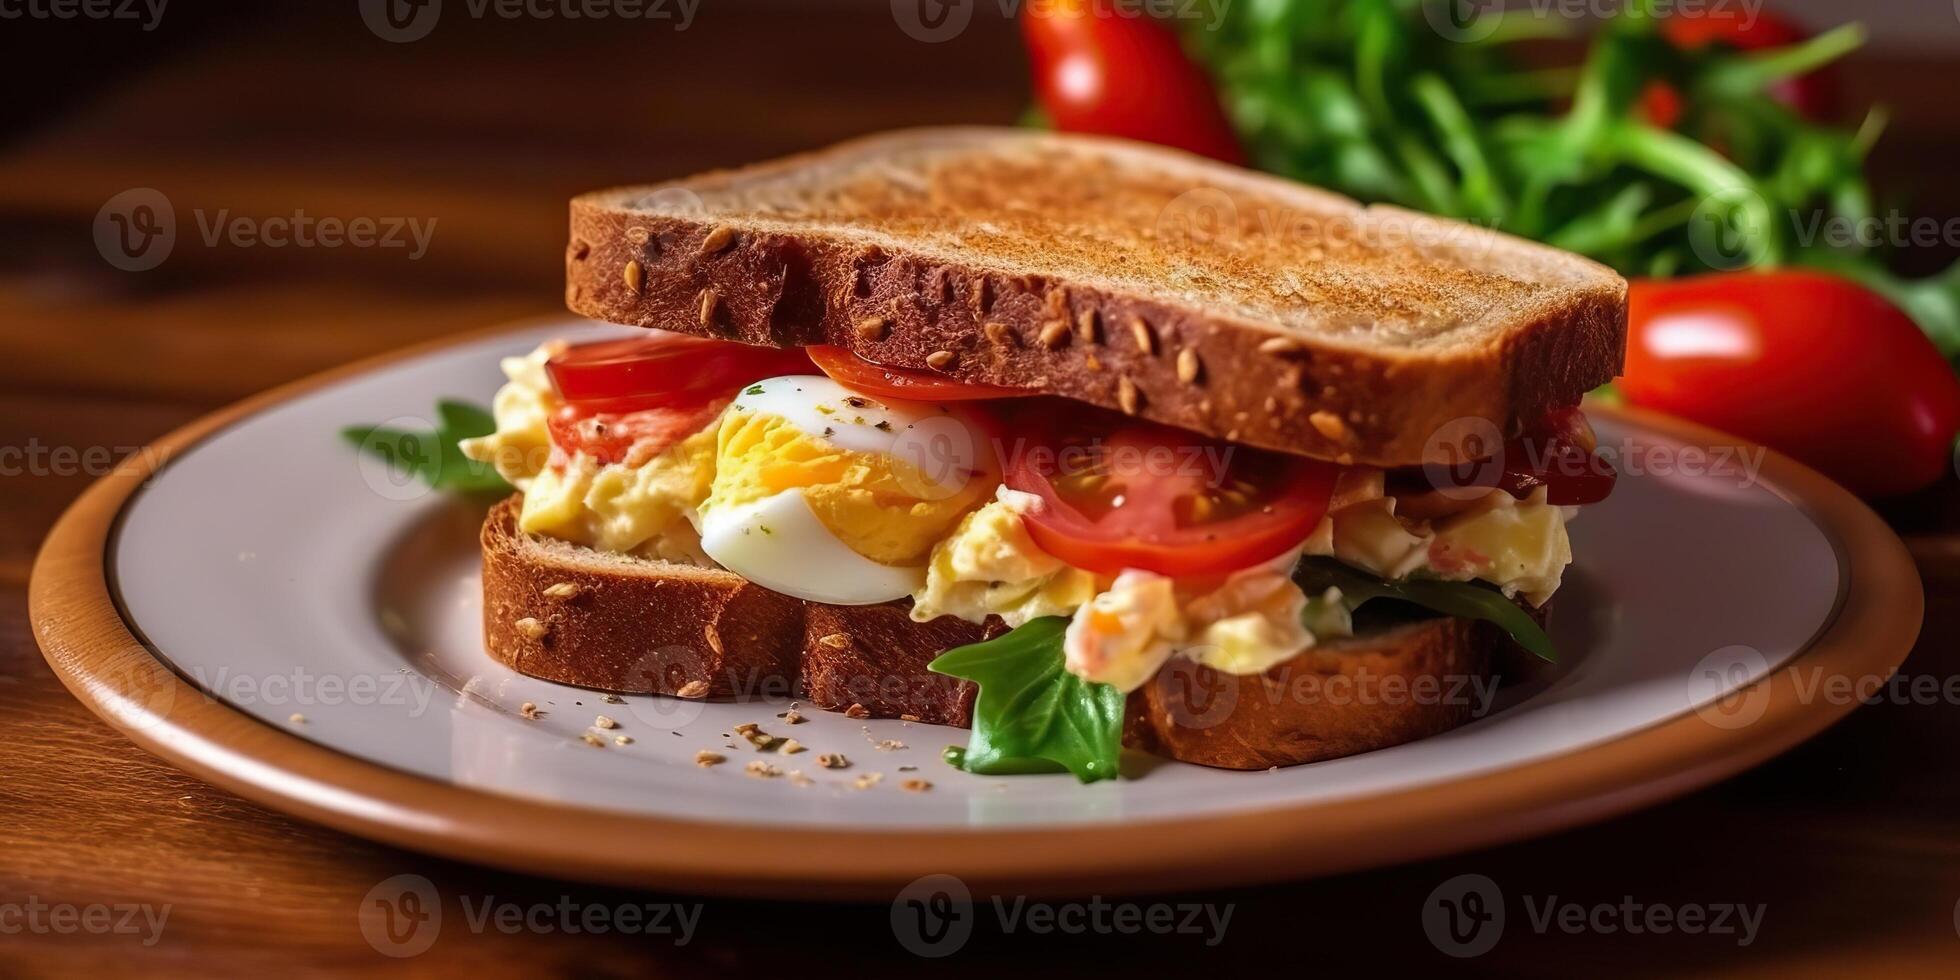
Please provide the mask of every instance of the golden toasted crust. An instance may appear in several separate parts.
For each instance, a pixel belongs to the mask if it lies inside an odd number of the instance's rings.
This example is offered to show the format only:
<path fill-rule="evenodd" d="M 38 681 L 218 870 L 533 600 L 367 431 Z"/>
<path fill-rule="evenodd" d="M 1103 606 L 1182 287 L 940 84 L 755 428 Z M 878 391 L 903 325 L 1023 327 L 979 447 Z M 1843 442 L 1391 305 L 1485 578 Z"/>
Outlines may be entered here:
<path fill-rule="evenodd" d="M 654 693 L 725 700 L 771 695 L 800 697 L 820 708 L 964 727 L 970 724 L 975 686 L 925 670 L 939 652 L 1000 632 L 998 620 L 984 627 L 949 617 L 915 624 L 902 603 L 848 607 L 806 603 L 762 589 L 726 571 L 609 555 L 524 534 L 516 526 L 522 497 L 513 497 L 494 507 L 483 527 L 485 633 L 490 653 L 515 670 L 560 683 L 630 693 Z M 1237 677 L 1178 660 L 1128 699 L 1124 744 L 1186 762 L 1235 770 L 1292 765 L 1369 751 L 1447 730 L 1469 719 L 1489 689 L 1491 657 L 1502 637 L 1492 628 L 1458 619 L 1433 619 L 1307 651 L 1261 675 Z"/>
<path fill-rule="evenodd" d="M 1223 768 L 1259 769 L 1321 761 L 1395 745 L 1449 730 L 1473 718 L 1489 688 L 1491 653 L 1501 638 L 1494 629 L 1467 619 L 1444 618 L 1424 620 L 1364 638 L 1316 647 L 1259 675 L 1230 676 L 1187 660 L 1175 660 L 1129 698 L 1125 742 L 1161 755 Z"/>
<path fill-rule="evenodd" d="M 1383 467 L 1443 459 L 1459 444 L 1454 419 L 1484 418 L 1501 427 L 1568 403 L 1619 373 L 1625 342 L 1625 282 L 1607 268 L 1565 252 L 1458 223 L 1388 207 L 1364 207 L 1334 194 L 1155 147 L 1107 139 L 979 128 L 911 130 L 855 141 L 804 156 L 652 186 L 589 193 L 572 201 L 566 301 L 574 311 L 601 319 L 773 345 L 839 344 L 875 361 L 985 383 L 1042 390 L 1247 444 Z"/>

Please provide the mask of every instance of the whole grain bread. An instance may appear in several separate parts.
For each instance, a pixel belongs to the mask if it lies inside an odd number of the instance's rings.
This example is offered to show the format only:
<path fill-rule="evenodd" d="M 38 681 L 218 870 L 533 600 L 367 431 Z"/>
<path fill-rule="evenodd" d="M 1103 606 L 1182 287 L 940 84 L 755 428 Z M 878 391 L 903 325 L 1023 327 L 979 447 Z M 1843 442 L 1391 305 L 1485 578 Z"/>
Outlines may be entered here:
<path fill-rule="evenodd" d="M 1468 450 L 1462 418 L 1486 419 L 1501 428 L 1569 403 L 1619 373 L 1625 344 L 1625 282 L 1608 268 L 1560 250 L 1463 224 L 1385 206 L 1366 207 L 1332 193 L 1142 143 L 1013 129 L 936 128 L 877 135 L 797 157 L 660 184 L 590 193 L 572 200 L 566 300 L 575 312 L 605 320 L 781 346 L 834 343 L 877 362 L 1073 398 L 1238 442 L 1352 463 L 1387 466 L 1443 461 Z"/>
<path fill-rule="evenodd" d="M 925 665 L 940 652 L 999 633 L 1002 624 L 977 625 L 949 617 L 915 624 L 903 604 L 840 606 L 807 603 L 760 588 L 730 572 L 604 553 L 523 533 L 517 525 L 521 496 L 493 507 L 482 531 L 485 632 L 490 653 L 517 671 L 561 683 L 610 691 L 728 700 L 767 696 L 796 697 L 824 710 L 966 727 L 977 691 L 972 684 L 929 672 Z M 1488 625 L 1454 619 L 1429 619 L 1311 649 L 1260 675 L 1229 676 L 1181 659 L 1128 697 L 1124 744 L 1181 761 L 1229 769 L 1256 769 L 1324 760 L 1385 747 L 1447 730 L 1470 719 L 1490 681 L 1492 658 L 1502 636 Z"/>

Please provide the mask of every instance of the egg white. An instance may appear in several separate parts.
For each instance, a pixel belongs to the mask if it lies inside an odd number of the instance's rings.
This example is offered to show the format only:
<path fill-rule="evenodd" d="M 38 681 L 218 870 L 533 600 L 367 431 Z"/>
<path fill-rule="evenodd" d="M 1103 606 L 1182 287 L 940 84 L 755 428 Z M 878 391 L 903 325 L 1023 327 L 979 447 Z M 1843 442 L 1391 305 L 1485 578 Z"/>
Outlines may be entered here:
<path fill-rule="evenodd" d="M 712 510 L 701 519 L 701 548 L 720 565 L 767 589 L 809 601 L 840 605 L 877 604 L 907 596 L 924 586 L 925 569 L 888 566 L 859 555 L 834 536 L 811 509 L 798 487 L 737 508 Z"/>

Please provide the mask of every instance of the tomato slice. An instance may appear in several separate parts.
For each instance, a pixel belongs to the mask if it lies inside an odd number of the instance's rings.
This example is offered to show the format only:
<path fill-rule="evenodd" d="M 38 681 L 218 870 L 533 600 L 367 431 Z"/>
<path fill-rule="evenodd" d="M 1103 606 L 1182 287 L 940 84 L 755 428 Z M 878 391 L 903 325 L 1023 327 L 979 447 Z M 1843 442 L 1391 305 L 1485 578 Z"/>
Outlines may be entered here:
<path fill-rule="evenodd" d="M 638 465 L 709 424 L 741 388 L 765 378 L 810 372 L 810 363 L 800 350 L 769 348 L 651 329 L 643 336 L 571 346 L 546 362 L 546 370 L 564 403 L 547 422 L 553 446 L 567 455 L 582 452 L 601 462 Z"/>
<path fill-rule="evenodd" d="M 1030 397 L 1041 393 L 1012 388 L 963 382 L 918 371 L 882 365 L 866 360 L 843 348 L 832 345 L 813 345 L 804 349 L 810 360 L 825 374 L 839 383 L 868 395 L 928 402 L 962 401 Z"/>
<path fill-rule="evenodd" d="M 1159 425 L 1112 419 L 1114 428 L 1089 423 L 1020 425 L 1006 442 L 1005 481 L 1010 488 L 1039 496 L 1044 506 L 1025 516 L 1031 537 L 1046 551 L 1071 565 L 1111 576 L 1131 567 L 1173 576 L 1220 574 L 1278 558 L 1307 538 L 1326 512 L 1340 468 L 1332 464 L 1237 446 Z"/>
<path fill-rule="evenodd" d="M 552 446 L 568 455 L 583 452 L 603 464 L 621 463 L 638 466 L 709 425 L 731 399 L 723 398 L 687 406 L 658 406 L 626 412 L 590 412 L 575 404 L 562 405 L 547 421 Z"/>
<path fill-rule="evenodd" d="M 808 373 L 810 363 L 800 350 L 763 347 L 650 329 L 646 336 L 576 345 L 551 358 L 545 367 L 562 400 L 584 408 L 586 415 L 601 412 L 622 413 L 663 406 L 693 407 L 704 401 L 730 398 L 745 385 L 773 376 Z"/>

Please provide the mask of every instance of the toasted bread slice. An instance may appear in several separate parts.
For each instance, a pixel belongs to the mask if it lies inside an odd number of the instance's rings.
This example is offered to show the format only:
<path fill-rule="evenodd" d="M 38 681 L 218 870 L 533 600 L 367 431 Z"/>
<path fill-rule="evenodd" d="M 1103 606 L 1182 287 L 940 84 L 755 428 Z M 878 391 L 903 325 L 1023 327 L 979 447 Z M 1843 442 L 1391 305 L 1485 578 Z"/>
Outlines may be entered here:
<path fill-rule="evenodd" d="M 490 653 L 517 671 L 557 682 L 605 690 L 728 700 L 770 695 L 799 697 L 822 709 L 966 727 L 977 691 L 972 684 L 928 672 L 926 665 L 942 651 L 1000 632 L 997 620 L 985 627 L 949 617 L 913 623 L 904 604 L 837 606 L 808 603 L 764 590 L 727 571 L 608 554 L 523 533 L 516 525 L 522 497 L 512 497 L 492 509 L 482 533 L 485 632 Z M 1231 676 L 1180 659 L 1128 698 L 1125 744 L 1182 761 L 1223 768 L 1254 769 L 1318 761 L 1386 747 L 1447 730 L 1470 719 L 1489 683 L 1492 656 L 1502 637 L 1484 623 L 1431 618 L 1360 638 L 1320 645 L 1258 676 Z"/>
<path fill-rule="evenodd" d="M 1563 251 L 1467 225 L 1388 207 L 1366 207 L 1331 193 L 1142 143 L 1010 129 L 940 128 L 878 135 L 802 156 L 658 185 L 590 193 L 572 201 L 566 301 L 575 312 L 605 320 L 779 346 L 836 343 L 877 362 L 1065 396 L 1238 442 L 1351 463 L 1391 466 L 1446 460 L 1467 438 L 1459 418 L 1486 418 L 1501 428 L 1569 403 L 1619 373 L 1625 341 L 1625 282 L 1608 268 Z"/>

